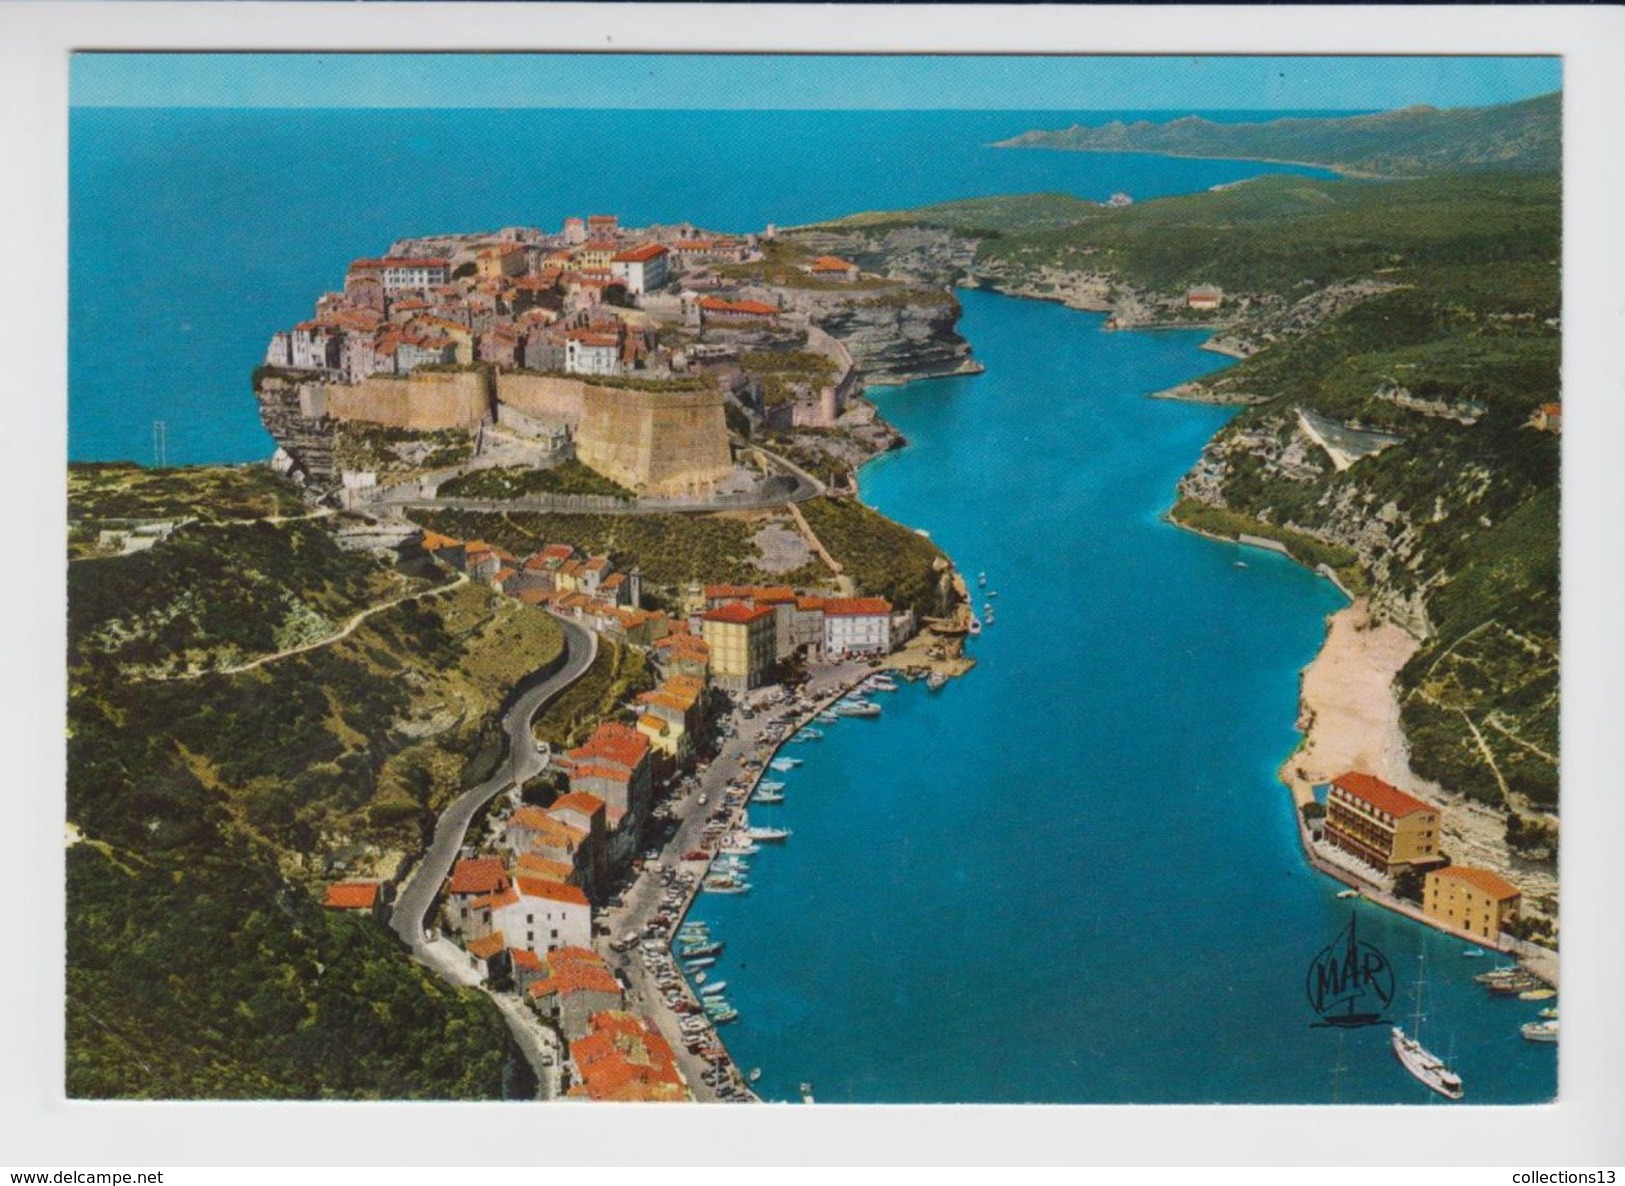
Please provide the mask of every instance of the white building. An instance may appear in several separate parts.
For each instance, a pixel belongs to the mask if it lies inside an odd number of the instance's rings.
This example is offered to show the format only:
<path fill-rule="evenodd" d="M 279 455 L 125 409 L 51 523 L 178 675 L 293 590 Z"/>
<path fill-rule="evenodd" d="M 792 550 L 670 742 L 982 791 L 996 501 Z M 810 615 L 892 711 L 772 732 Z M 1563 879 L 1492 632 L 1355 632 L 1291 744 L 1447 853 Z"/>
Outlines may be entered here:
<path fill-rule="evenodd" d="M 582 890 L 575 886 L 541 879 L 521 876 L 514 880 L 514 893 L 493 912 L 491 927 L 503 933 L 508 946 L 527 950 L 539 955 L 562 946 L 590 948 L 592 940 L 590 903 Z"/>
<path fill-rule="evenodd" d="M 827 654 L 883 654 L 891 651 L 891 604 L 883 598 L 830 598 L 823 601 L 824 645 Z"/>
<path fill-rule="evenodd" d="M 589 330 L 574 330 L 567 334 L 565 348 L 565 372 L 575 374 L 614 375 L 619 373 L 620 343 L 618 334 Z"/>
<path fill-rule="evenodd" d="M 613 257 L 610 265 L 612 277 L 623 283 L 630 294 L 641 295 L 664 286 L 669 276 L 668 267 L 670 252 L 664 245 L 648 243 L 620 252 Z"/>
<path fill-rule="evenodd" d="M 449 261 L 443 258 L 387 257 L 379 259 L 358 260 L 351 264 L 350 273 L 369 273 L 377 275 L 386 294 L 406 289 L 423 290 L 448 283 L 450 273 Z"/>
<path fill-rule="evenodd" d="M 287 365 L 295 369 L 316 370 L 338 369 L 341 355 L 341 334 L 317 322 L 304 322 L 295 327 L 290 338 L 290 357 Z"/>

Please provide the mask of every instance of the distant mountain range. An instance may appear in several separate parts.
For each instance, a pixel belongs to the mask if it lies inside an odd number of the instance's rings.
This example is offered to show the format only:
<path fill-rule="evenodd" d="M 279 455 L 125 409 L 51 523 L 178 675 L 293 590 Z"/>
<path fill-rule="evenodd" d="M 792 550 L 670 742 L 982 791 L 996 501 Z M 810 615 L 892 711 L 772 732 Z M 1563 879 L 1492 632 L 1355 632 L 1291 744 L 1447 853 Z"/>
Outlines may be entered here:
<path fill-rule="evenodd" d="M 1414 177 L 1466 171 L 1538 172 L 1561 167 L 1561 92 L 1499 106 L 1442 110 L 1424 105 L 1377 114 L 1326 118 L 1288 118 L 1259 123 L 1220 124 L 1194 115 L 1163 123 L 1115 121 L 1102 126 L 1029 131 L 994 145 L 1003 148 L 1042 148 L 1075 151 L 1156 153 L 1176 156 L 1254 159 L 1318 165 L 1350 174 L 1389 177 Z"/>

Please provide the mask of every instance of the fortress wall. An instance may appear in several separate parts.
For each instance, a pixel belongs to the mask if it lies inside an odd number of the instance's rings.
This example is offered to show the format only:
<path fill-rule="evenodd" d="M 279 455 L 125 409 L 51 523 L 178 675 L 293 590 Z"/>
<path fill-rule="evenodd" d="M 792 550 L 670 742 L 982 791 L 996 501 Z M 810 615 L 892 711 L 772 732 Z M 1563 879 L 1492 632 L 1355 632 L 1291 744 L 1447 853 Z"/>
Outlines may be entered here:
<path fill-rule="evenodd" d="M 653 392 L 587 387 L 575 446 L 579 460 L 608 477 L 641 493 L 661 496 L 706 494 L 730 473 L 732 466 L 721 391 L 693 393 Z"/>
<path fill-rule="evenodd" d="M 496 378 L 496 398 L 499 404 L 506 405 L 528 416 L 545 421 L 563 423 L 574 429 L 582 420 L 584 394 L 588 385 L 581 380 L 541 375 L 502 372 Z"/>
<path fill-rule="evenodd" d="M 402 377 L 374 375 L 355 385 L 317 384 L 316 396 L 325 402 L 327 414 L 340 419 L 363 421 L 398 428 L 423 431 L 452 428 L 474 428 L 490 414 L 490 400 L 486 375 L 477 372 L 417 373 Z"/>

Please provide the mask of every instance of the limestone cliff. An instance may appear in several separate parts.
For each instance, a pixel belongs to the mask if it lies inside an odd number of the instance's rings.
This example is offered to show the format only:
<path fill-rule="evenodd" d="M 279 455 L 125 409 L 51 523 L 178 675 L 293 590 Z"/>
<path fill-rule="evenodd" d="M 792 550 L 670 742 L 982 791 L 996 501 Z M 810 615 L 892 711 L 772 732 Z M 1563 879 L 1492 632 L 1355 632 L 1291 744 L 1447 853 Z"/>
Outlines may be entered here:
<path fill-rule="evenodd" d="M 899 384 L 916 379 L 981 371 L 971 357 L 971 347 L 956 330 L 961 308 L 951 293 L 939 288 L 922 286 L 876 293 L 833 293 L 825 291 L 791 291 L 786 298 L 815 324 L 845 346 L 865 382 L 871 385 Z"/>

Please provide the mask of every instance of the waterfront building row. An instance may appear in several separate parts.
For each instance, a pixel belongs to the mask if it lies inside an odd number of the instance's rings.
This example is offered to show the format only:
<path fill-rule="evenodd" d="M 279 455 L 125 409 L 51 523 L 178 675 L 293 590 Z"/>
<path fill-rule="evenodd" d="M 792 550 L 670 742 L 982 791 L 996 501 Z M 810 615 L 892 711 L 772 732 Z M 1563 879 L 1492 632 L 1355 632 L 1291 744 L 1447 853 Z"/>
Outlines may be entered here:
<path fill-rule="evenodd" d="M 1520 917 L 1521 891 L 1491 870 L 1454 864 L 1442 848 L 1442 813 L 1438 808 L 1370 774 L 1352 771 L 1340 775 L 1327 786 L 1321 842 L 1340 856 L 1336 862 L 1386 890 L 1394 890 L 1403 878 L 1420 876 L 1420 903 L 1424 917 L 1450 930 L 1499 945 L 1502 934 L 1514 931 Z"/>

